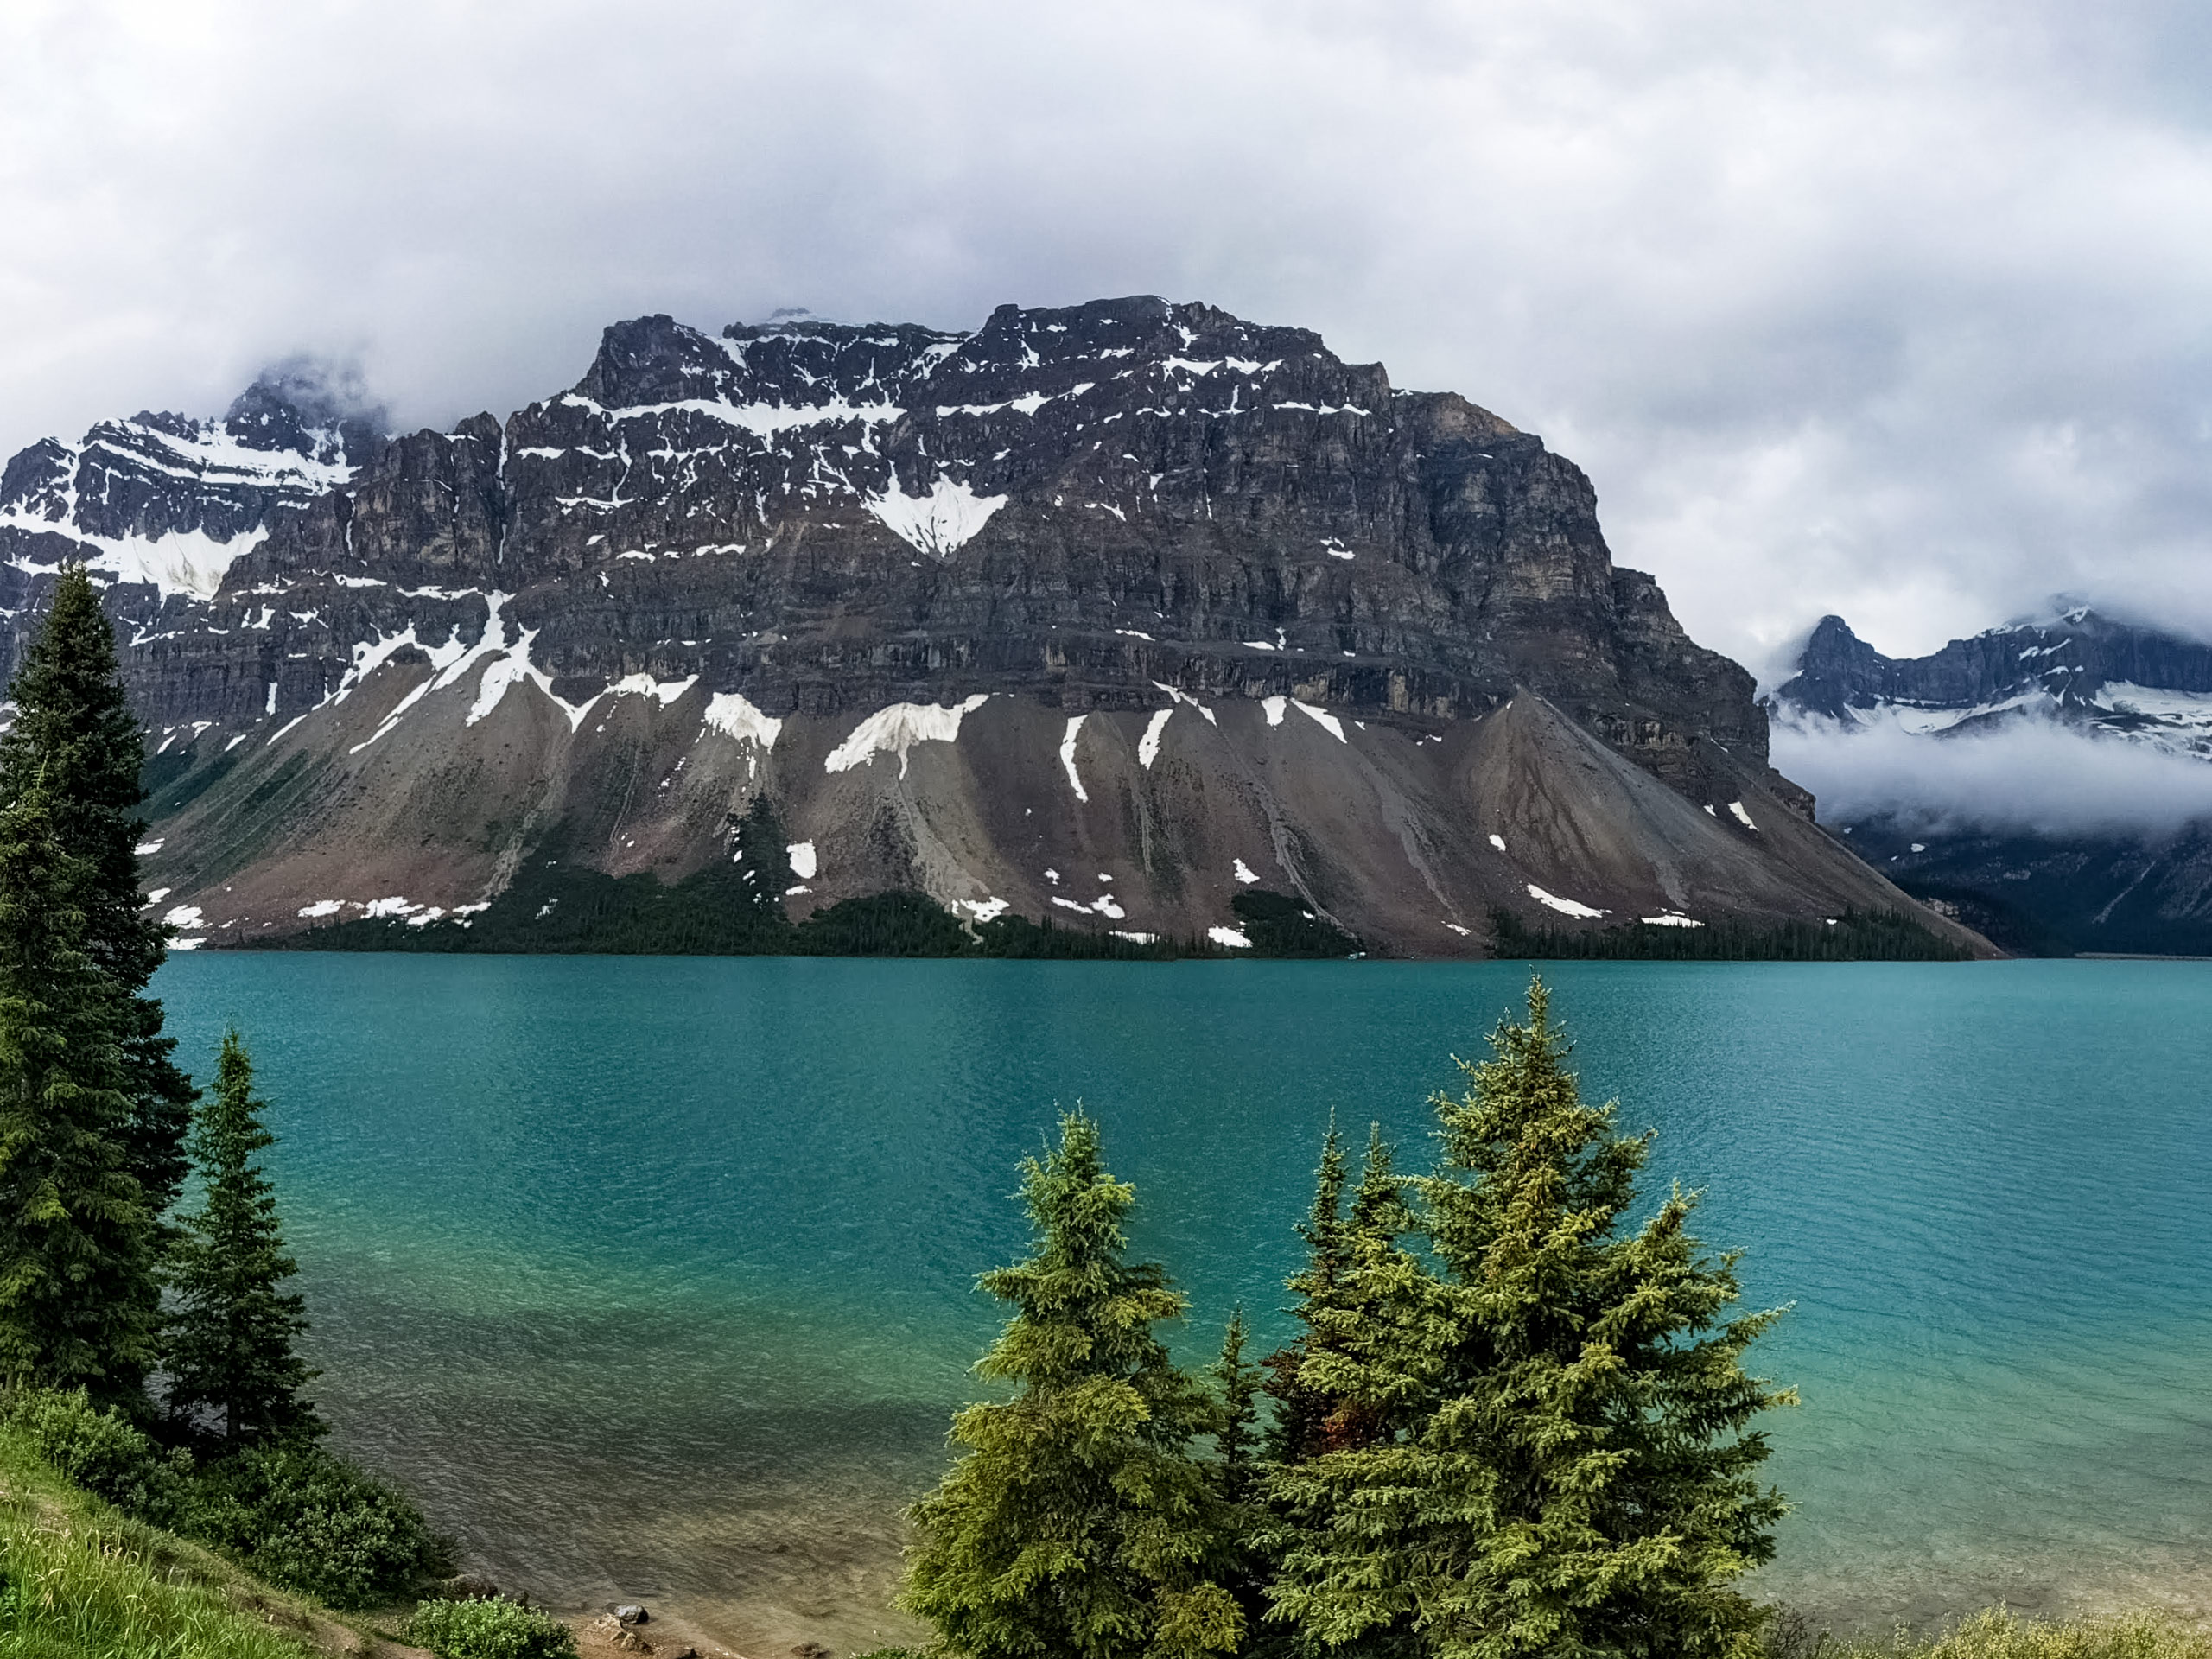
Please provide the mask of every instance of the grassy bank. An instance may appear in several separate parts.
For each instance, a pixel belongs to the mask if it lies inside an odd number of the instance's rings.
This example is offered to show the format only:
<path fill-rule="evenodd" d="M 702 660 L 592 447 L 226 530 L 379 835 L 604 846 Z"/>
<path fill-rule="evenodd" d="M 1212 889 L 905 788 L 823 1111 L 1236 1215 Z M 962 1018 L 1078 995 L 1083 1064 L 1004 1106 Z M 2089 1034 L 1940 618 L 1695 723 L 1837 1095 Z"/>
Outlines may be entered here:
<path fill-rule="evenodd" d="M 280 1592 L 207 1550 L 132 1519 L 60 1477 L 14 1431 L 0 1429 L 0 1659 L 348 1659 L 376 1651 L 378 1637 L 346 1624 L 312 1600 Z M 1840 1639 L 1783 1616 L 1770 1630 L 1766 1649 L 1772 1659 L 2212 1659 L 2212 1638 L 2204 1630 L 2155 1615 L 2044 1623 L 1996 1611 L 1978 1614 L 1933 1637 L 1897 1636 L 1886 1640 Z M 380 1624 L 399 1629 L 397 1611 Z"/>
<path fill-rule="evenodd" d="M 302 1656 L 361 1650 L 359 1639 L 313 1603 L 274 1590 L 207 1550 L 136 1521 L 58 1476 L 13 1430 L 0 1430 L 0 1659 L 111 1659 L 116 1656 L 160 1656 L 162 1659 L 302 1659 Z"/>
<path fill-rule="evenodd" d="M 1889 1640 L 1841 1640 L 1810 1631 L 1785 1616 L 1770 1634 L 1769 1649 L 1774 1659 L 2212 1659 L 2212 1634 L 2164 1616 L 2152 1614 L 2048 1622 L 2023 1618 L 2000 1609 L 1984 1611 L 1926 1638 L 1901 1632 Z"/>

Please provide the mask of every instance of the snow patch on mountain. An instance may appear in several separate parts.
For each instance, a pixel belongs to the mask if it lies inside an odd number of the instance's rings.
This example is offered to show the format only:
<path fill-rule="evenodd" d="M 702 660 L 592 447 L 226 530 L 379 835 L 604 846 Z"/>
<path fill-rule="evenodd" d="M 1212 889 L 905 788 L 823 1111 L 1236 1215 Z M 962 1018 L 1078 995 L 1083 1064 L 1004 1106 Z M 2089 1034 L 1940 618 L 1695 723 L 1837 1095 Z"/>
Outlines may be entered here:
<path fill-rule="evenodd" d="M 756 742 L 761 749 L 772 749 L 784 721 L 769 716 L 739 693 L 716 693 L 710 697 L 702 717 L 702 726 L 740 741 Z"/>
<path fill-rule="evenodd" d="M 938 476 L 925 496 L 908 496 L 901 491 L 894 466 L 887 492 L 866 498 L 867 510 L 908 543 L 932 557 L 944 558 L 972 538 L 1009 499 L 1007 495 L 980 496 L 964 481 Z"/>
<path fill-rule="evenodd" d="M 824 759 L 825 771 L 835 774 L 871 762 L 876 753 L 894 753 L 899 756 L 900 777 L 906 775 L 908 749 L 919 741 L 956 741 L 963 717 L 982 707 L 990 694 L 976 694 L 953 706 L 904 702 L 893 704 L 869 715 Z"/>

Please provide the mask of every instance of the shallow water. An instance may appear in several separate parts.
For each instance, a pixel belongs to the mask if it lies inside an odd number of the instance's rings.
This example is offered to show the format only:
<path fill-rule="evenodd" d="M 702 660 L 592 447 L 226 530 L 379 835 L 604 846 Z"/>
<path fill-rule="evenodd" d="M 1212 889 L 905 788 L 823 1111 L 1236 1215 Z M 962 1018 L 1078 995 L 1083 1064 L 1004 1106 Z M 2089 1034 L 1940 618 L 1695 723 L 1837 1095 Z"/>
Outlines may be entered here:
<path fill-rule="evenodd" d="M 642 1596 L 759 1655 L 809 1638 L 860 1647 L 903 1629 L 883 1607 L 896 1573 L 899 1506 L 936 1477 L 949 1409 L 976 1391 L 965 1372 L 999 1322 L 972 1277 L 1021 1249 L 1014 1165 L 1078 1098 L 1102 1119 L 1115 1172 L 1138 1183 L 1135 1243 L 1163 1258 L 1194 1301 L 1185 1350 L 1204 1358 L 1238 1302 L 1274 1338 L 1323 1122 L 1381 1120 L 1410 1165 L 1427 1160 L 1427 1107 L 1524 983 L 1513 964 L 914 963 L 779 960 L 286 956 L 178 957 L 159 980 L 186 1065 L 207 1072 L 226 1020 L 246 1033 L 282 1141 L 270 1155 L 310 1305 L 320 1396 L 344 1444 L 409 1484 L 474 1563 L 502 1582 L 570 1605 Z M 2212 1244 L 2202 1221 L 2212 1165 L 2212 963 L 2116 962 L 1945 965 L 1553 964 L 1588 1094 L 1620 1096 L 1624 1123 L 1660 1131 L 1649 1177 L 1706 1189 L 1698 1231 L 1713 1247 L 1740 1247 L 1749 1299 L 1795 1305 L 1757 1361 L 1805 1401 L 1775 1423 L 1772 1475 L 1796 1505 L 1756 1587 L 1837 1624 L 1919 1623 L 1996 1599 L 2050 1611 L 2151 1601 L 2212 1614 Z"/>

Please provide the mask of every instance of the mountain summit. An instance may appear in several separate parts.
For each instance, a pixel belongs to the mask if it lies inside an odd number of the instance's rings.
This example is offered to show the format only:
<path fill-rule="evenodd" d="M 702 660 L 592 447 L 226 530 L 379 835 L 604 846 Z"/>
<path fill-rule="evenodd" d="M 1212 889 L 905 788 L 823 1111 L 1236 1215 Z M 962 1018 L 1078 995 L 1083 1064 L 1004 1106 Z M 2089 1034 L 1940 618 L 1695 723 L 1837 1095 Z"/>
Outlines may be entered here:
<path fill-rule="evenodd" d="M 1380 365 L 1343 363 L 1313 334 L 1146 296 L 1036 311 L 1002 306 L 973 333 L 787 318 L 710 335 L 658 315 L 613 325 L 574 388 L 513 413 L 379 441 L 267 390 L 215 423 L 147 415 L 17 455 L 0 487 L 0 582 L 19 624 L 56 564 L 79 556 L 107 575 L 140 703 L 157 731 L 155 871 L 179 925 L 213 940 L 360 915 L 464 916 L 547 861 L 675 880 L 738 854 L 735 825 L 765 795 L 791 837 L 792 913 L 853 894 L 911 887 L 972 918 L 1017 912 L 1137 934 L 1231 935 L 1230 901 L 1248 887 L 1280 892 L 1379 949 L 1425 956 L 1480 950 L 1497 909 L 1560 925 L 1808 918 L 1908 901 L 1811 823 L 1811 798 L 1771 770 L 1751 676 L 1683 635 L 1652 578 L 1611 563 L 1587 478 L 1537 439 L 1457 395 L 1395 390 Z"/>

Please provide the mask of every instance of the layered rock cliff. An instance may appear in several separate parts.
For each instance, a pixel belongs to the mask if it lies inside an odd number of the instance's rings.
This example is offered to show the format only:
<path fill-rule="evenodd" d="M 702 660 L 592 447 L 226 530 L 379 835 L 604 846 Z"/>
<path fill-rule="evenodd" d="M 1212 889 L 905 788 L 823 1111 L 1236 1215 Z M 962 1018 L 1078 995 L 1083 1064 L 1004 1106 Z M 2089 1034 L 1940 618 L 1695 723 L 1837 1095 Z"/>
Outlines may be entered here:
<path fill-rule="evenodd" d="M 1612 566 L 1586 477 L 1537 439 L 1458 396 L 1394 390 L 1380 366 L 1342 363 L 1313 334 L 1146 297 L 1046 311 L 1003 307 L 975 333 L 800 321 L 706 334 L 658 316 L 615 325 L 574 389 L 513 413 L 390 438 L 261 386 L 217 423 L 149 414 L 22 452 L 0 482 L 0 594 L 20 638 L 59 562 L 80 557 L 107 576 L 136 692 L 156 734 L 154 874 L 179 925 L 213 942 L 371 912 L 465 916 L 536 858 L 676 878 L 733 855 L 734 821 L 765 791 L 793 838 L 791 912 L 853 893 L 914 886 L 972 916 L 1018 912 L 1130 932 L 1208 933 L 1247 886 L 1287 891 L 1378 949 L 1423 955 L 1478 951 L 1498 906 L 1547 921 L 1809 916 L 1905 901 L 1811 823 L 1810 798 L 1767 766 L 1765 719 L 1745 671 L 1685 637 L 1650 577 Z"/>

